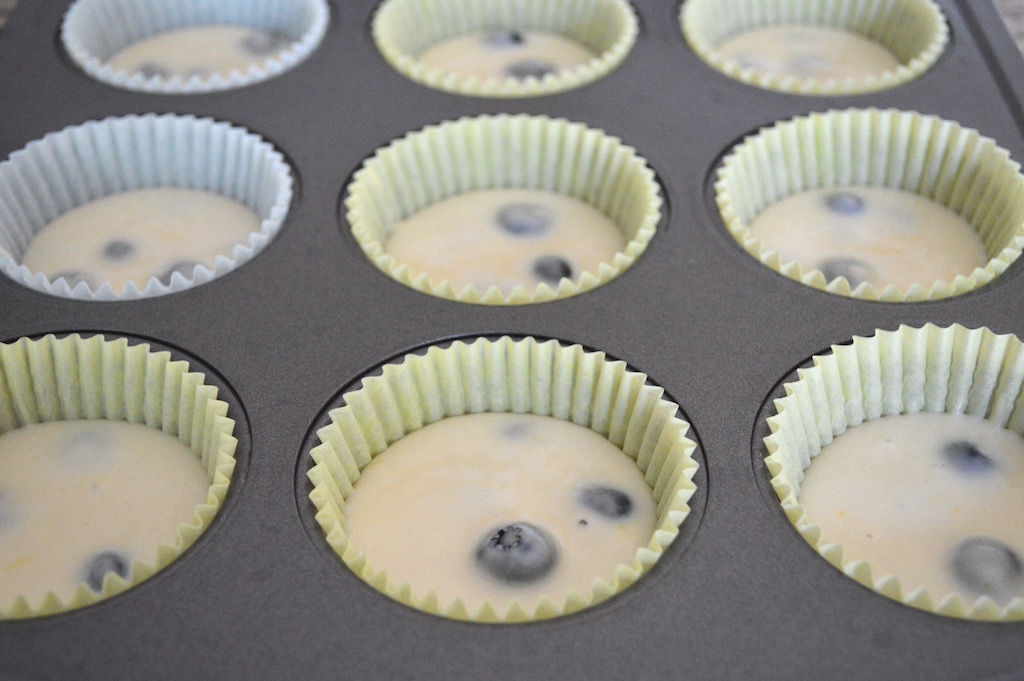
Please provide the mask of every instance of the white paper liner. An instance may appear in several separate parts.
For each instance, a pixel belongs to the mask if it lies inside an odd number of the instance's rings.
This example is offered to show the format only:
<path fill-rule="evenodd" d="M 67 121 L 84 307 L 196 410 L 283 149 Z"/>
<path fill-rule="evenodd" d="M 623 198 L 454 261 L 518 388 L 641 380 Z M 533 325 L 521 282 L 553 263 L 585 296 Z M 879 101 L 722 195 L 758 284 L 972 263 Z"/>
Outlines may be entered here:
<path fill-rule="evenodd" d="M 307 474 L 314 486 L 310 498 L 317 510 L 316 518 L 332 548 L 356 575 L 384 594 L 414 608 L 445 617 L 482 622 L 517 622 L 561 616 L 602 602 L 636 582 L 673 542 L 689 512 L 688 502 L 696 488 L 691 480 L 699 464 L 691 456 L 697 445 L 685 435 L 690 425 L 677 416 L 678 406 L 662 398 L 663 390 L 646 383 L 646 375 L 628 370 L 623 362 L 608 360 L 602 352 L 587 352 L 580 346 L 527 338 L 517 341 L 504 337 L 494 341 L 479 338 L 469 343 L 458 341 L 445 348 L 432 347 L 423 355 L 407 355 L 400 363 L 384 365 L 381 375 L 363 379 L 361 387 L 344 395 L 345 405 L 330 412 L 331 424 L 317 431 L 320 443 L 309 453 L 316 464 Z M 513 602 L 504 612 L 487 602 L 476 612 L 469 612 L 460 598 L 450 603 L 440 602 L 434 593 L 413 593 L 408 584 L 397 584 L 367 561 L 367 557 L 351 544 L 344 529 L 345 501 L 363 468 L 392 442 L 441 418 L 479 412 L 529 413 L 567 420 L 597 432 L 634 460 L 651 488 L 657 505 L 656 528 L 647 546 L 639 547 L 631 564 L 619 564 L 610 581 L 596 576 L 588 593 L 568 592 L 563 600 L 543 599 L 532 612 Z"/>
<path fill-rule="evenodd" d="M 294 191 L 291 171 L 281 154 L 257 135 L 222 122 L 188 116 L 146 114 L 92 121 L 56 132 L 30 143 L 0 164 L 0 268 L 10 279 L 47 294 L 83 300 L 113 301 L 152 297 L 179 291 L 211 281 L 249 261 L 277 234 L 286 216 Z M 63 277 L 54 281 L 21 265 L 21 259 L 34 235 L 59 216 L 83 204 L 116 193 L 152 187 L 173 187 L 210 191 L 242 203 L 256 212 L 261 221 L 259 230 L 251 233 L 248 242 L 237 244 L 231 252 L 217 256 L 213 270 L 198 264 L 190 277 L 176 272 L 167 284 L 154 276 L 140 291 L 133 281 L 117 292 L 106 282 L 94 291 L 83 281 L 71 288 Z"/>
<path fill-rule="evenodd" d="M 318 47 L 326 31 L 329 19 L 329 11 L 325 0 L 187 0 L 76 0 L 65 15 L 61 29 L 61 40 L 72 60 L 90 76 L 98 81 L 123 89 L 160 94 L 189 94 L 239 88 L 272 78 L 298 65 Z M 120 50 L 135 42 L 161 32 L 203 25 L 240 25 L 288 35 L 294 41 L 279 54 L 263 60 L 256 59 L 247 69 L 188 78 L 155 76 L 149 77 L 109 66 L 106 62 Z"/>
<path fill-rule="evenodd" d="M 1024 599 L 1016 598 L 1002 607 L 989 597 L 967 600 L 962 594 L 930 594 L 923 588 L 907 593 L 896 575 L 874 575 L 869 563 L 854 556 L 844 556 L 843 546 L 833 543 L 808 519 L 798 499 L 804 473 L 823 447 L 848 428 L 882 416 L 921 412 L 943 412 L 972 415 L 986 419 L 1020 435 L 1024 435 L 1024 344 L 1013 335 L 998 335 L 985 328 L 972 330 L 959 325 L 943 328 L 930 324 L 920 329 L 901 325 L 897 331 L 877 331 L 872 337 L 854 337 L 852 344 L 832 346 L 831 353 L 813 357 L 814 367 L 798 370 L 798 379 L 785 385 L 786 396 L 775 401 L 775 414 L 768 419 L 771 434 L 764 439 L 769 455 L 765 461 L 786 515 L 806 541 L 831 564 L 866 587 L 904 604 L 953 617 L 986 620 L 1024 620 Z"/>
<path fill-rule="evenodd" d="M 375 265 L 395 280 L 424 293 L 461 302 L 498 305 L 536 303 L 569 297 L 595 288 L 618 276 L 635 262 L 653 238 L 660 215 L 661 200 L 652 170 L 634 150 L 601 131 L 560 119 L 506 114 L 448 121 L 410 134 L 377 151 L 355 174 L 345 202 L 347 219 L 360 246 Z M 620 229 L 627 245 L 608 262 L 600 264 L 596 272 L 584 271 L 574 280 L 562 279 L 555 288 L 542 282 L 531 291 L 519 285 L 506 295 L 497 285 L 482 291 L 469 285 L 456 290 L 450 281 L 431 282 L 426 273 L 413 272 L 384 249 L 396 223 L 422 208 L 453 195 L 484 189 L 525 188 L 551 191 L 583 201 L 610 218 Z"/>
<path fill-rule="evenodd" d="M 686 0 L 681 7 L 680 22 L 685 39 L 699 57 L 718 71 L 747 84 L 767 89 L 805 95 L 850 95 L 874 92 L 899 86 L 920 76 L 936 62 L 948 42 L 949 30 L 940 7 L 932 0 L 773 0 Z M 719 53 L 717 47 L 722 41 L 741 31 L 768 26 L 801 24 L 848 30 L 877 42 L 887 48 L 901 64 L 895 69 L 859 78 L 835 79 L 801 78 L 757 71 Z"/>
<path fill-rule="evenodd" d="M 432 88 L 470 96 L 511 98 L 545 95 L 581 87 L 608 74 L 623 61 L 635 42 L 638 32 L 637 19 L 629 3 L 621 0 L 385 0 L 375 14 L 372 27 L 373 36 L 379 50 L 389 64 L 404 76 Z M 586 63 L 570 69 L 564 69 L 540 79 L 494 78 L 483 79 L 426 67 L 418 61 L 418 55 L 430 44 L 465 33 L 495 27 L 539 30 L 569 36 L 598 55 Z"/>
<path fill-rule="evenodd" d="M 175 545 L 160 544 L 155 564 L 134 560 L 128 580 L 112 572 L 105 576 L 101 594 L 82 584 L 67 602 L 50 591 L 41 601 L 31 603 L 22 595 L 10 603 L 0 603 L 0 619 L 17 619 L 47 615 L 83 607 L 118 594 L 145 580 L 175 560 L 204 532 L 224 502 L 235 466 L 234 420 L 227 416 L 228 404 L 217 398 L 217 387 L 205 384 L 204 374 L 189 370 L 189 362 L 172 360 L 168 351 L 151 351 L 149 345 L 129 345 L 125 338 L 83 337 L 76 334 L 59 339 L 52 335 L 36 340 L 24 338 L 12 343 L 0 344 L 0 433 L 29 424 L 65 420 L 94 419 L 118 420 L 147 425 L 177 437 L 200 459 L 210 481 L 206 501 L 196 506 L 192 518 L 180 525 Z"/>
<path fill-rule="evenodd" d="M 745 251 L 765 265 L 796 281 L 834 294 L 888 302 L 908 302 L 945 298 L 962 294 L 987 283 L 1004 272 L 1020 255 L 1024 244 L 1024 178 L 1017 163 L 991 139 L 951 121 L 914 112 L 870 109 L 852 109 L 813 114 L 774 124 L 745 139 L 725 157 L 715 183 L 716 201 L 726 228 Z M 798 262 L 782 260 L 777 252 L 767 249 L 750 232 L 747 225 L 766 206 L 794 193 L 821 187 L 855 187 L 860 186 L 885 187 L 910 191 L 948 208 L 973 225 L 990 259 L 985 266 L 957 276 L 953 281 L 915 282 L 904 292 L 888 284 L 881 291 L 866 281 L 853 290 L 843 276 L 827 282 L 819 269 L 804 270 Z"/>

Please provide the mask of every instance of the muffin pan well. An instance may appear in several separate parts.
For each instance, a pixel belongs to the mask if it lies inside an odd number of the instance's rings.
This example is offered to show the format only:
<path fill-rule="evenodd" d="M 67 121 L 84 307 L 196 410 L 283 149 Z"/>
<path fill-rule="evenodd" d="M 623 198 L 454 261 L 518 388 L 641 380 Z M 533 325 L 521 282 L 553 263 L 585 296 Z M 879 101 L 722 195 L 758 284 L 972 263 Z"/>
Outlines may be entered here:
<path fill-rule="evenodd" d="M 187 95 L 144 94 L 104 85 L 79 70 L 59 45 L 60 24 L 70 2 L 21 2 L 0 35 L 0 159 L 64 127 L 114 116 L 175 113 L 222 121 L 257 134 L 282 154 L 295 174 L 295 194 L 278 235 L 246 264 L 201 286 L 144 300 L 94 302 L 52 297 L 0 276 L 0 341 L 79 331 L 147 338 L 201 361 L 239 401 L 229 401 L 229 416 L 245 415 L 244 484 L 231 487 L 226 506 L 199 541 L 168 568 L 136 588 L 68 614 L 0 622 L 0 679 L 190 678 L 256 679 L 411 678 L 813 678 L 1004 679 L 1024 675 L 1024 624 L 962 621 L 909 608 L 862 587 L 823 560 L 791 527 L 766 480 L 762 405 L 794 367 L 838 342 L 906 325 L 956 325 L 1024 336 L 1024 266 L 1019 260 L 990 282 L 963 295 L 928 302 L 888 303 L 847 298 L 802 285 L 758 263 L 726 232 L 713 198 L 717 164 L 739 140 L 774 122 L 832 109 L 869 108 L 917 111 L 979 130 L 1020 162 L 1024 157 L 1024 63 L 990 3 L 939 1 L 951 33 L 945 50 L 924 74 L 894 89 L 848 97 L 795 95 L 750 87 L 716 71 L 693 53 L 681 34 L 680 3 L 633 0 L 641 31 L 619 67 L 584 87 L 552 95 L 511 99 L 462 96 L 421 86 L 396 72 L 378 52 L 371 34 L 373 0 L 330 1 L 330 20 L 320 46 L 293 69 L 247 88 Z M 488 625 L 448 620 L 393 602 L 350 573 L 323 541 L 308 497 L 309 441 L 324 407 L 376 367 L 433 344 L 503 335 L 555 340 L 601 352 L 646 375 L 682 408 L 698 447 L 693 512 L 657 563 L 629 589 L 585 611 L 539 623 Z M 477 305 L 431 297 L 392 280 L 365 257 L 345 218 L 345 189 L 362 163 L 390 141 L 445 120 L 503 113 L 540 115 L 584 124 L 619 139 L 648 161 L 663 193 L 662 217 L 647 248 L 623 274 L 579 296 L 531 305 Z"/>

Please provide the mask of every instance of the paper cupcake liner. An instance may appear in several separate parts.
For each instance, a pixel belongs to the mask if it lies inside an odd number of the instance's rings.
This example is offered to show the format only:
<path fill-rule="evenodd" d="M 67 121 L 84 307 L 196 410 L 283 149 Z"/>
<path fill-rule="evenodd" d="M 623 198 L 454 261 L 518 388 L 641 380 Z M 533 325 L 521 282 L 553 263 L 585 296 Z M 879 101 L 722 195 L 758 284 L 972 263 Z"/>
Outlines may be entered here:
<path fill-rule="evenodd" d="M 206 283 L 240 266 L 260 252 L 278 232 L 287 214 L 293 193 L 291 171 L 281 154 L 255 134 L 222 122 L 186 116 L 148 114 L 92 121 L 56 132 L 32 142 L 0 164 L 0 268 L 10 279 L 47 294 L 83 300 L 111 301 L 155 297 Z M 116 292 L 108 282 L 92 291 L 85 281 L 71 287 L 63 277 L 53 281 L 20 263 L 33 237 L 57 217 L 79 206 L 112 194 L 153 187 L 177 187 L 213 192 L 242 203 L 256 212 L 262 221 L 259 230 L 251 233 L 247 243 L 237 244 L 232 251 L 217 256 L 213 270 L 198 264 L 190 277 L 177 273 L 166 284 L 153 277 L 140 291 L 132 281 Z"/>
<path fill-rule="evenodd" d="M 239 88 L 270 79 L 294 67 L 306 59 L 319 45 L 326 31 L 329 18 L 328 6 L 324 0 L 260 0 L 256 2 L 244 2 L 240 0 L 191 0 L 186 3 L 175 0 L 77 0 L 65 15 L 61 29 L 61 41 L 73 61 L 89 76 L 101 82 L 123 89 L 160 94 L 190 94 Z M 285 34 L 294 41 L 279 54 L 264 60 L 255 60 L 245 71 L 235 70 L 226 75 L 217 73 L 207 76 L 179 77 L 147 76 L 114 68 L 107 63 L 117 52 L 131 44 L 158 33 L 202 25 L 239 25 Z"/>
<path fill-rule="evenodd" d="M 343 395 L 345 405 L 330 412 L 331 424 L 317 431 L 320 443 L 309 452 L 315 464 L 307 474 L 314 487 L 309 496 L 317 510 L 316 519 L 334 551 L 356 575 L 387 596 L 412 607 L 449 618 L 487 622 L 517 622 L 561 616 L 602 602 L 636 582 L 659 558 L 676 537 L 690 510 L 687 503 L 695 490 L 692 478 L 698 466 L 691 456 L 697 445 L 685 436 L 689 425 L 676 416 L 678 406 L 662 398 L 663 390 L 647 384 L 645 375 L 627 370 L 623 362 L 607 360 L 603 353 L 527 338 L 516 342 L 505 336 L 497 341 L 478 339 L 469 344 L 459 341 L 446 348 L 432 347 L 423 355 L 407 355 L 400 363 L 384 365 L 381 375 L 363 379 L 361 388 Z M 432 593 L 413 593 L 408 584 L 395 584 L 386 572 L 378 571 L 348 539 L 344 527 L 345 501 L 365 466 L 378 454 L 407 434 L 446 417 L 479 412 L 532 413 L 570 421 L 599 433 L 625 452 L 643 473 L 657 503 L 657 525 L 648 545 L 638 548 L 631 564 L 619 564 L 611 580 L 595 579 L 589 593 L 569 592 L 561 603 L 544 598 L 532 613 L 514 602 L 503 612 L 487 602 L 476 612 L 469 612 L 460 598 L 447 604 Z"/>
<path fill-rule="evenodd" d="M 767 420 L 771 433 L 764 441 L 769 454 L 765 461 L 785 514 L 801 535 L 827 561 L 857 582 L 887 597 L 913 607 L 952 617 L 983 620 L 1024 620 L 1024 599 L 1016 598 L 1003 607 L 987 596 L 971 601 L 961 594 L 933 594 L 922 588 L 907 592 L 897 575 L 874 574 L 870 563 L 855 556 L 846 556 L 842 546 L 831 542 L 820 527 L 809 521 L 799 500 L 804 473 L 823 447 L 848 428 L 881 416 L 921 412 L 945 412 L 978 416 L 1024 436 L 1024 344 L 1012 335 L 998 335 L 985 328 L 971 329 L 956 325 L 944 329 L 931 324 L 919 329 L 901 325 L 897 331 L 877 331 L 873 337 L 854 337 L 852 344 L 832 346 L 831 353 L 813 357 L 814 366 L 798 370 L 798 379 L 785 385 L 786 396 L 775 401 L 775 414 Z"/>
<path fill-rule="evenodd" d="M 208 526 L 223 503 L 235 466 L 234 420 L 227 416 L 228 405 L 217 398 L 217 387 L 204 384 L 204 374 L 190 371 L 187 361 L 173 361 L 167 351 L 152 352 L 148 345 L 129 345 L 126 339 L 107 339 L 101 336 L 82 337 L 77 334 L 61 338 L 50 335 L 38 340 L 23 338 L 8 344 L 0 344 L 0 432 L 6 432 L 28 424 L 65 420 L 102 419 L 141 423 L 177 437 L 199 457 L 211 483 L 206 501 L 196 506 L 191 520 L 180 525 L 175 545 L 159 545 L 156 564 L 135 560 L 128 580 L 109 572 L 99 594 L 83 583 L 67 602 L 51 591 L 39 602 L 30 602 L 22 595 L 10 603 L 0 603 L 0 619 L 37 617 L 80 608 L 121 593 L 155 574 L 180 556 Z"/>
<path fill-rule="evenodd" d="M 867 3 L 860 0 L 727 0 L 686 0 L 679 14 L 682 32 L 691 49 L 704 61 L 722 73 L 747 84 L 767 89 L 803 95 L 849 95 L 867 93 L 897 87 L 920 76 L 935 63 L 947 44 L 949 31 L 940 7 L 931 0 L 883 0 Z M 900 64 L 896 69 L 861 78 L 833 79 L 800 78 L 756 71 L 718 52 L 717 47 L 722 41 L 744 30 L 777 25 L 809 25 L 847 30 L 879 43 L 890 51 Z"/>
<path fill-rule="evenodd" d="M 1003 273 L 1020 256 L 1024 241 L 1024 181 L 1019 164 L 1010 159 L 1008 152 L 975 130 L 932 116 L 892 110 L 850 109 L 800 117 L 765 128 L 735 147 L 722 162 L 715 185 L 716 202 L 727 230 L 746 251 L 763 264 L 803 284 L 835 294 L 885 302 L 908 302 L 946 298 L 977 289 Z M 990 259 L 985 266 L 958 276 L 953 280 L 913 283 L 905 292 L 889 284 L 880 291 L 867 282 L 852 290 L 844 277 L 827 282 L 819 269 L 804 270 L 798 262 L 783 261 L 777 252 L 767 249 L 749 232 L 748 223 L 768 205 L 789 195 L 817 187 L 885 187 L 910 191 L 952 210 L 975 228 Z"/>
<path fill-rule="evenodd" d="M 545 95 L 577 88 L 604 77 L 623 61 L 635 42 L 638 31 L 637 19 L 629 3 L 622 0 L 386 0 L 375 14 L 372 27 L 373 36 L 379 50 L 389 64 L 407 78 L 432 88 L 469 96 L 511 98 Z M 495 27 L 541 30 L 571 37 L 598 55 L 587 63 L 537 79 L 497 78 L 482 79 L 426 67 L 418 61 L 418 55 L 430 44 L 465 33 Z"/>
<path fill-rule="evenodd" d="M 410 134 L 377 151 L 355 174 L 345 202 L 348 222 L 359 245 L 378 268 L 400 283 L 430 295 L 462 302 L 495 305 L 537 303 L 574 296 L 599 286 L 622 274 L 643 253 L 654 234 L 660 215 L 661 200 L 653 172 L 633 149 L 601 131 L 561 119 L 503 114 L 445 122 Z M 479 189 L 524 188 L 547 190 L 583 201 L 611 219 L 620 229 L 627 245 L 609 262 L 601 263 L 596 272 L 584 271 L 574 280 L 562 279 L 555 288 L 541 282 L 532 292 L 519 285 L 506 296 L 497 285 L 482 291 L 469 285 L 458 290 L 449 281 L 431 282 L 426 273 L 414 272 L 387 252 L 384 246 L 396 223 L 424 207 L 451 196 Z"/>

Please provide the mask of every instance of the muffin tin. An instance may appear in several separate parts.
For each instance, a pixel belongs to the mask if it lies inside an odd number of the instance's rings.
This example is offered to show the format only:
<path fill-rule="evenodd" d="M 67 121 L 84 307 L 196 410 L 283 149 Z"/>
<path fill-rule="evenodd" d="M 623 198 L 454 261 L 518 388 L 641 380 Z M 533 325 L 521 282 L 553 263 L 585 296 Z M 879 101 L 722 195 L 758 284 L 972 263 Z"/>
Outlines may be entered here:
<path fill-rule="evenodd" d="M 330 1 L 330 25 L 319 49 L 291 71 L 244 89 L 182 96 L 131 93 L 97 83 L 76 68 L 59 46 L 58 30 L 68 2 L 21 2 L 0 36 L 0 155 L 4 157 L 47 133 L 89 120 L 135 113 L 195 114 L 245 127 L 276 145 L 295 171 L 296 193 L 280 234 L 254 260 L 205 285 L 150 300 L 88 303 L 45 295 L 0 277 L 0 339 L 95 331 L 149 342 L 204 367 L 237 421 L 238 465 L 223 508 L 206 532 L 180 559 L 143 584 L 102 603 L 69 614 L 0 623 L 0 679 L 179 678 L 653 678 L 1012 678 L 1024 674 L 1023 624 L 968 622 L 911 609 L 869 591 L 825 563 L 786 520 L 763 465 L 766 407 L 795 368 L 831 344 L 901 325 L 961 324 L 1024 337 L 1024 265 L 1018 261 L 994 281 L 968 294 L 935 302 L 893 304 L 850 299 L 805 287 L 757 263 L 724 230 L 711 190 L 717 164 L 734 143 L 763 126 L 812 111 L 865 106 L 923 111 L 976 129 L 1024 160 L 1024 65 L 991 4 L 941 0 L 952 40 L 931 70 L 903 86 L 868 96 L 813 97 L 758 90 L 717 73 L 688 50 L 679 27 L 679 3 L 634 0 L 641 28 L 637 43 L 617 70 L 581 89 L 542 97 L 508 100 L 458 96 L 426 88 L 399 75 L 379 56 L 369 31 L 374 1 Z M 660 561 L 632 588 L 587 611 L 545 622 L 502 626 L 450 621 L 392 602 L 361 581 L 329 550 L 313 519 L 306 475 L 313 435 L 343 391 L 391 359 L 452 339 L 508 335 L 580 343 L 647 374 L 682 410 L 698 446 L 693 511 Z M 507 112 L 561 117 L 603 130 L 635 148 L 653 167 L 664 195 L 663 217 L 647 250 L 627 272 L 599 288 L 568 299 L 525 306 L 477 306 L 427 296 L 391 280 L 366 259 L 343 219 L 344 189 L 362 162 L 391 140 L 446 119 Z"/>

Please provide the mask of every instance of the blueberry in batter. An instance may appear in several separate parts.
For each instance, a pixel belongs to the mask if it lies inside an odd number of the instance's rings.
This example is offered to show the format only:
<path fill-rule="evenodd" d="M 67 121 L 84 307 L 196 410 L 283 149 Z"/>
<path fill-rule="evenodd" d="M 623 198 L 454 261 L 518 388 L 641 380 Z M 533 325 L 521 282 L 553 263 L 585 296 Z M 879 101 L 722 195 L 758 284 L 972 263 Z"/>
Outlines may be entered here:
<path fill-rule="evenodd" d="M 157 63 L 153 62 L 147 62 L 140 65 L 136 68 L 136 71 L 147 79 L 154 77 L 169 78 L 171 74 L 169 70 Z"/>
<path fill-rule="evenodd" d="M 170 285 L 172 277 L 175 273 L 179 273 L 187 279 L 192 276 L 194 269 L 199 263 L 192 260 L 183 260 L 173 264 L 162 274 L 158 278 L 160 282 L 166 285 Z"/>
<path fill-rule="evenodd" d="M 994 461 L 969 441 L 958 441 L 947 444 L 943 449 L 942 454 L 944 459 L 960 472 L 971 474 L 982 473 L 989 470 L 995 466 Z"/>
<path fill-rule="evenodd" d="M 864 208 L 864 200 L 854 193 L 842 191 L 837 191 L 829 194 L 825 197 L 826 204 L 829 210 L 841 214 L 850 216 L 859 214 Z"/>
<path fill-rule="evenodd" d="M 516 236 L 527 236 L 544 234 L 550 230 L 553 222 L 553 216 L 550 210 L 541 205 L 529 203 L 517 203 L 507 205 L 500 210 L 497 217 L 498 224 L 503 231 Z"/>
<path fill-rule="evenodd" d="M 972 536 L 962 542 L 955 548 L 951 557 L 951 568 L 957 580 L 964 586 L 975 593 L 997 596 L 1015 591 L 1024 579 L 1024 564 L 1018 554 L 1005 544 L 994 538 L 982 536 Z"/>
<path fill-rule="evenodd" d="M 505 70 L 507 76 L 518 79 L 536 78 L 540 79 L 550 74 L 555 73 L 556 69 L 553 63 L 538 59 L 526 59 L 513 63 L 507 66 Z"/>
<path fill-rule="evenodd" d="M 122 260 L 132 256 L 135 252 L 135 246 L 129 241 L 117 239 L 109 242 L 103 247 L 103 257 L 109 260 Z"/>
<path fill-rule="evenodd" d="M 612 520 L 627 517 L 632 513 L 633 507 L 632 499 L 622 491 L 606 486 L 592 486 L 585 489 L 580 493 L 579 498 L 585 506 L 594 511 L 601 516 Z"/>
<path fill-rule="evenodd" d="M 101 592 L 105 576 L 109 572 L 113 572 L 123 578 L 128 578 L 130 567 L 128 559 L 121 554 L 113 551 L 106 551 L 95 555 L 86 567 L 84 581 L 94 592 Z"/>
<path fill-rule="evenodd" d="M 63 278 L 69 287 L 73 288 L 82 282 L 85 282 L 89 288 L 95 290 L 96 285 L 90 276 L 83 272 L 75 270 L 59 272 L 50 279 L 55 282 L 59 279 Z"/>
<path fill-rule="evenodd" d="M 540 280 L 555 286 L 563 278 L 572 278 L 573 274 L 573 270 L 568 261 L 559 256 L 548 255 L 540 257 L 535 260 L 533 268 L 534 275 Z"/>
<path fill-rule="evenodd" d="M 541 529 L 529 523 L 522 522 L 502 527 L 489 533 L 476 551 L 476 560 L 479 566 L 496 579 L 510 583 L 526 583 L 540 580 L 553 569 L 557 561 L 557 550 L 553 540 Z"/>
<path fill-rule="evenodd" d="M 483 38 L 483 42 L 486 46 L 494 48 L 504 48 L 518 46 L 525 42 L 524 36 L 518 31 L 511 29 L 498 29 L 485 34 Z"/>
<path fill-rule="evenodd" d="M 866 262 L 855 258 L 838 257 L 828 259 L 820 263 L 818 267 L 822 272 L 827 282 L 843 276 L 849 282 L 850 288 L 854 289 L 863 282 L 872 280 L 877 276 L 874 268 Z"/>
<path fill-rule="evenodd" d="M 246 52 L 255 56 L 268 56 L 281 50 L 289 41 L 287 36 L 279 32 L 273 32 L 253 31 L 242 38 L 238 45 Z"/>

